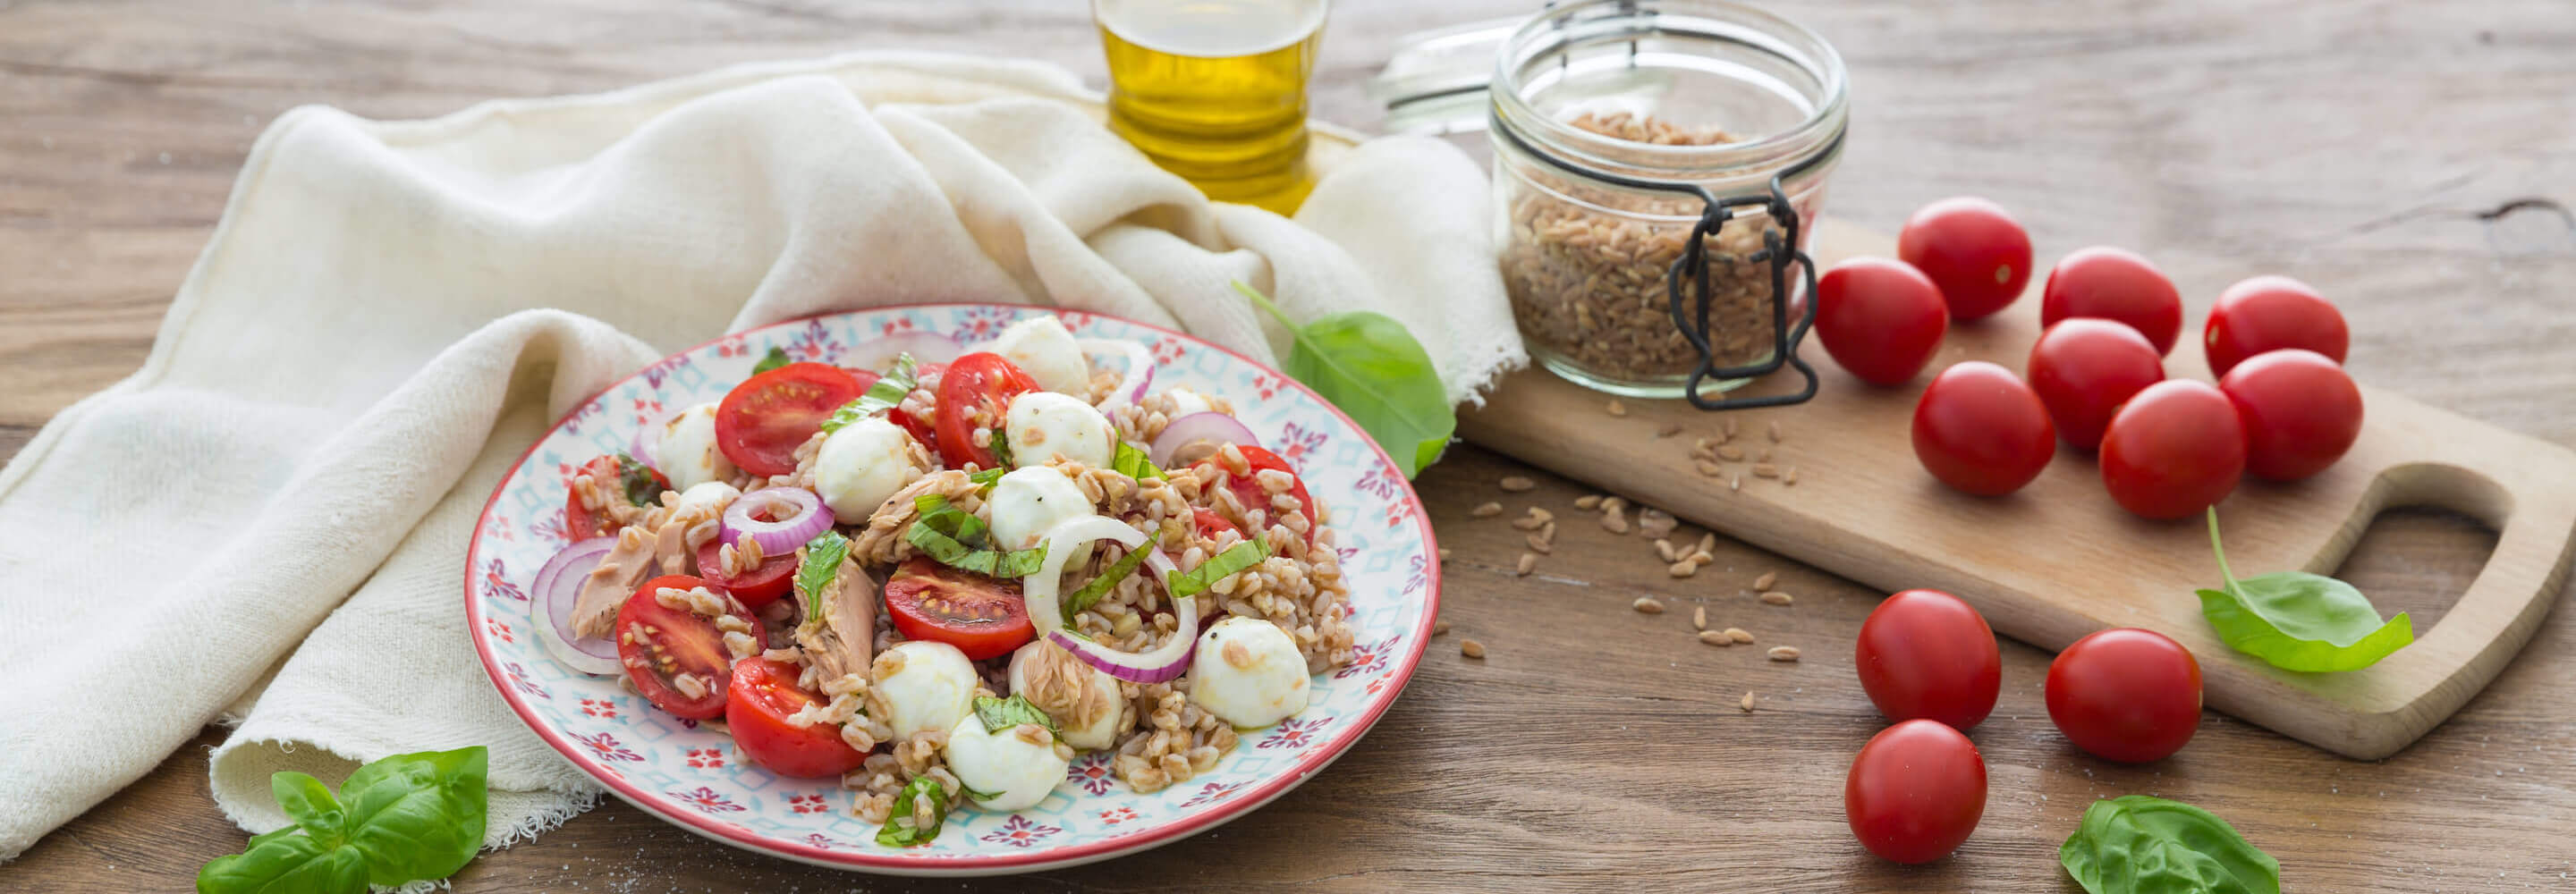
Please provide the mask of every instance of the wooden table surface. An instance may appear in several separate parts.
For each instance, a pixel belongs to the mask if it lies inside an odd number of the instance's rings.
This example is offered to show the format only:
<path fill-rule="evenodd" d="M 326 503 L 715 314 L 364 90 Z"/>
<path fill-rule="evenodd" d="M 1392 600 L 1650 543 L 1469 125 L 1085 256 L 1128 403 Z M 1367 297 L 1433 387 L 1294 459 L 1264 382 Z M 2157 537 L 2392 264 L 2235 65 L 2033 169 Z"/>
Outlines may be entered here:
<path fill-rule="evenodd" d="M 1139 857 L 987 885 L 849 876 L 717 846 L 613 802 L 534 842 L 481 858 L 455 879 L 458 890 L 1462 890 L 2073 891 L 2053 853 L 2091 799 L 2144 791 L 2213 808 L 2281 861 L 2293 891 L 2576 891 L 2576 616 L 2561 605 L 2515 664 L 2446 725 L 2385 762 L 2346 761 L 2214 713 L 2182 754 L 2146 768 L 2111 765 L 2072 751 L 2047 723 L 2039 692 L 2049 654 L 2006 641 L 2003 702 L 1975 736 L 1992 774 L 1985 823 L 1958 855 L 1927 867 L 1898 868 L 1863 854 L 1845 829 L 1838 795 L 1850 755 L 1881 725 L 1850 672 L 1849 642 L 1877 594 L 1728 541 L 1709 574 L 1675 583 L 1642 540 L 1571 524 L 1543 575 L 1513 576 L 1522 532 L 1467 514 L 1480 501 L 1565 508 L 1584 486 L 1548 477 L 1527 495 L 1496 491 L 1516 462 L 1464 445 L 1417 481 L 1445 547 L 1448 638 L 1436 642 L 1405 696 L 1368 739 L 1299 791 L 1224 828 Z M 1826 212 L 1890 230 L 1924 200 L 1983 193 L 2017 210 L 2045 259 L 2096 241 L 2143 249 L 2195 295 L 2256 272 L 2291 272 L 2341 301 L 2356 333 L 2350 366 L 2360 379 L 2568 445 L 2576 438 L 2576 193 L 2576 22 L 2564 0 L 2426 5 L 2398 0 L 2182 0 L 1797 3 L 1799 15 L 1839 45 L 1853 69 L 1853 138 Z M 733 63 L 879 46 L 1034 56 L 1100 79 L 1097 43 L 1080 0 L 921 3 L 796 0 L 275 4 L 236 0 L 0 0 L 0 457 L 14 452 L 53 412 L 137 367 L 172 292 L 210 232 L 252 138 L 285 108 L 318 101 L 378 117 L 432 116 L 490 97 L 591 91 Z M 211 728 L 148 776 L 0 868 L 0 889 L 78 892 L 182 890 L 200 863 L 243 845 L 205 793 Z M 2475 572 L 2494 535 L 2454 516 L 2399 512 L 2382 518 L 2342 572 L 2381 603 L 2432 620 Z M 1360 88 L 1404 30 L 1534 8 L 1536 2 L 1347 0 L 1334 11 L 1313 96 L 1319 116 L 1364 127 L 1378 118 Z M 1712 609 L 1808 656 L 1796 665 L 1692 643 L 1687 610 L 1646 617 L 1627 608 L 1640 592 Z M 1798 604 L 1754 614 L 1740 588 L 1772 568 Z M 1492 650 L 1481 662 L 1457 654 L 1461 635 Z"/>

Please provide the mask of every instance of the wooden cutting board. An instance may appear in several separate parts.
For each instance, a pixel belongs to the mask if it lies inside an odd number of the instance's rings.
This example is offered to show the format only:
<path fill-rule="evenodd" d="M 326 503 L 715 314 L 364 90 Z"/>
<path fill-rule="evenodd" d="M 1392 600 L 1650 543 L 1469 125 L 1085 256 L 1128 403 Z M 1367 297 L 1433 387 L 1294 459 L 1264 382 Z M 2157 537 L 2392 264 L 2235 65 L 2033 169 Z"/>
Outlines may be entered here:
<path fill-rule="evenodd" d="M 1994 319 L 1953 327 L 1930 369 L 1905 388 L 1873 388 L 1845 374 L 1811 337 L 1800 353 L 1821 373 L 1820 395 L 1803 406 L 1707 414 L 1678 401 L 1624 400 L 1625 416 L 1610 415 L 1607 398 L 1534 368 L 1513 375 L 1459 425 L 1469 440 L 1882 590 L 1934 587 L 1966 599 L 2002 634 L 2053 650 L 2107 627 L 2145 627 L 2173 637 L 2191 649 L 2203 667 L 2207 705 L 2339 754 L 2369 760 L 2395 753 L 2455 712 L 2516 654 L 2550 609 L 2576 552 L 2576 452 L 2364 386 L 2366 429 L 2349 455 L 2321 475 L 2292 485 L 2248 480 L 2218 508 L 2230 563 L 2242 576 L 2291 569 L 2331 575 L 2379 510 L 2402 506 L 2447 507 L 2481 520 L 2501 534 L 2491 558 L 2452 608 L 2413 644 L 2364 671 L 2313 675 L 2282 671 L 2225 647 L 2202 616 L 2194 590 L 2219 580 L 2201 518 L 2154 523 L 2125 513 L 2105 493 L 2093 457 L 2064 446 L 2037 481 L 2007 498 L 1977 498 L 1949 490 L 1922 470 L 1910 449 L 1910 411 L 1934 371 L 1961 360 L 1986 359 L 2020 371 L 2038 329 L 2038 275 L 2028 295 Z M 1753 476 L 1750 456 L 1707 478 L 1689 454 L 1695 437 L 1715 435 L 1731 416 L 1747 454 L 1770 447 L 1779 466 L 1796 468 L 1795 484 Z M 1855 255 L 1894 255 L 1892 238 L 1828 220 L 1816 231 L 1813 254 L 1821 267 Z M 2204 308 L 2196 307 L 2167 368 L 2170 377 L 2210 379 L 2197 337 Z M 1796 373 L 1783 370 L 1745 393 L 1793 390 Z M 1777 445 L 1767 435 L 1775 421 L 1784 435 Z M 1676 422 L 1683 435 L 1655 437 Z"/>

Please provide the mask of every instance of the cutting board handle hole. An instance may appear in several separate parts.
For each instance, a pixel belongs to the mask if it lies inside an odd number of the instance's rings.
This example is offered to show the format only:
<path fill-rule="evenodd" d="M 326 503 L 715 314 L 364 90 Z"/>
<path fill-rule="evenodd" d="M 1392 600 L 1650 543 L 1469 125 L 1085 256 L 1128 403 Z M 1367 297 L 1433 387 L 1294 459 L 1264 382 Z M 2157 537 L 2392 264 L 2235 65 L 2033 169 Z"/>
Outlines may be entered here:
<path fill-rule="evenodd" d="M 2509 490 L 2485 474 L 2449 464 L 2415 463 L 2387 468 L 2373 485 L 2340 542 L 2349 544 L 2326 573 L 2349 582 L 2369 596 L 2384 617 L 2407 611 L 2419 639 L 2429 634 L 2486 567 L 2515 504 Z"/>

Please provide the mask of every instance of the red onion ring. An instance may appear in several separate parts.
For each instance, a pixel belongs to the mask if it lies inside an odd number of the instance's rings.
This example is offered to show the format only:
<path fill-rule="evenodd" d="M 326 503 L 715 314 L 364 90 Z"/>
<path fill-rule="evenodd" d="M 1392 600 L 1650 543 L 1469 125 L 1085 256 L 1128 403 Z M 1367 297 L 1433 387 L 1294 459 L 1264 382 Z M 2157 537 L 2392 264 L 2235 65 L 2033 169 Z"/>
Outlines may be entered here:
<path fill-rule="evenodd" d="M 917 363 L 947 363 L 964 353 L 960 342 L 946 336 L 927 332 L 905 332 L 859 342 L 841 357 L 841 364 L 849 368 L 882 372 L 901 354 L 910 354 Z"/>
<path fill-rule="evenodd" d="M 1157 466 L 1168 469 L 1188 465 L 1204 458 L 1226 443 L 1258 447 L 1260 443 L 1254 433 L 1233 417 L 1221 412 L 1208 411 L 1184 415 L 1170 421 L 1149 447 L 1150 457 Z"/>
<path fill-rule="evenodd" d="M 1127 362 L 1121 381 L 1097 407 L 1105 412 L 1126 405 L 1140 403 L 1153 379 L 1155 370 L 1152 354 L 1142 343 L 1130 340 L 1086 338 L 1078 340 L 1077 344 L 1087 357 L 1114 354 L 1126 356 Z"/>
<path fill-rule="evenodd" d="M 1025 607 L 1036 630 L 1089 665 L 1123 681 L 1143 683 L 1166 682 L 1187 673 L 1197 640 L 1198 616 L 1195 597 L 1172 599 L 1178 623 L 1170 640 L 1154 650 L 1140 654 L 1123 652 L 1066 634 L 1058 592 L 1063 570 L 1072 555 L 1089 551 L 1076 548 L 1100 540 L 1112 540 L 1128 547 L 1149 549 L 1144 565 L 1158 582 L 1177 566 L 1142 534 L 1122 521 L 1092 514 L 1061 521 L 1043 536 L 1048 555 L 1038 572 L 1022 579 Z"/>
<path fill-rule="evenodd" d="M 573 616 L 576 598 L 584 580 L 618 541 L 613 537 L 600 537 L 577 542 L 556 553 L 540 570 L 532 588 L 532 611 L 537 637 L 558 662 L 583 673 L 608 676 L 623 673 L 614 642 L 607 637 L 577 638 L 573 631 Z"/>
<path fill-rule="evenodd" d="M 721 532 L 724 543 L 736 543 L 747 534 L 769 555 L 787 555 L 834 525 L 835 516 L 818 496 L 808 490 L 790 487 L 772 487 L 744 494 L 729 505 L 723 516 Z M 752 513 L 768 509 L 769 521 L 757 520 Z"/>

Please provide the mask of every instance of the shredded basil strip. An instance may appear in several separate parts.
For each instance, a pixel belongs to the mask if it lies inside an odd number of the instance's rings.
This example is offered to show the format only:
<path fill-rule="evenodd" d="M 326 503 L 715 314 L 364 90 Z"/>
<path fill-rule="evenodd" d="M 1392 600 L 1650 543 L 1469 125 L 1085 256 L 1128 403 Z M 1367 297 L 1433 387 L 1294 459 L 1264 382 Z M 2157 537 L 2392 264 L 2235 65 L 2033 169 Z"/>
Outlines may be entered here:
<path fill-rule="evenodd" d="M 792 358 L 780 347 L 771 346 L 762 359 L 756 363 L 752 370 L 752 375 L 759 375 L 789 364 Z"/>
<path fill-rule="evenodd" d="M 1154 464 L 1146 452 L 1120 439 L 1116 444 L 1112 467 L 1118 473 L 1138 480 L 1159 479 L 1165 477 L 1163 471 Z"/>
<path fill-rule="evenodd" d="M 657 505 L 661 493 L 668 489 L 655 474 L 652 469 L 628 454 L 621 452 L 614 454 L 619 471 L 620 484 L 625 496 L 631 504 L 646 507 Z"/>
<path fill-rule="evenodd" d="M 997 468 L 1008 469 L 1017 467 L 1004 430 L 996 427 L 991 433 L 989 444 L 990 451 L 996 458 Z"/>
<path fill-rule="evenodd" d="M 1171 572 L 1168 577 L 1168 585 L 1173 597 L 1194 596 L 1211 588 L 1218 581 L 1256 565 L 1269 556 L 1267 548 L 1257 541 L 1247 541 L 1233 546 L 1186 572 L 1178 571 Z"/>
<path fill-rule="evenodd" d="M 848 554 L 850 542 L 843 534 L 827 529 L 808 543 L 794 581 L 795 589 L 808 605 L 806 616 L 808 621 L 822 616 L 822 595 L 831 585 Z"/>
<path fill-rule="evenodd" d="M 1003 551 L 992 548 L 989 529 L 982 520 L 951 505 L 945 497 L 937 494 L 927 494 L 914 498 L 918 519 L 905 531 L 905 539 L 940 563 L 964 570 L 1004 579 L 1024 577 L 1037 571 L 1043 563 L 1046 552 L 1043 544 L 1034 549 Z"/>
<path fill-rule="evenodd" d="M 976 790 L 960 782 L 961 794 L 976 801 L 989 801 L 999 798 L 1004 792 L 987 792 Z"/>
<path fill-rule="evenodd" d="M 894 848 L 929 842 L 938 836 L 948 809 L 946 793 L 937 780 L 923 775 L 906 784 L 896 797 L 886 822 L 877 833 L 876 842 Z M 933 818 L 929 825 L 918 827 L 914 825 L 915 803 L 920 798 L 930 798 Z"/>
<path fill-rule="evenodd" d="M 819 426 L 822 431 L 830 433 L 898 406 L 917 385 L 917 363 L 908 353 L 899 354 L 886 372 L 860 396 L 839 408 Z"/>
<path fill-rule="evenodd" d="M 1152 546 L 1150 542 L 1140 545 L 1106 569 L 1100 575 L 1063 599 L 1061 606 L 1065 625 L 1070 629 L 1077 614 L 1095 604 L 1111 590 L 1135 572 Z"/>
<path fill-rule="evenodd" d="M 1006 698 L 977 697 L 973 704 L 975 714 L 989 734 L 999 734 L 1022 724 L 1035 724 L 1060 737 L 1061 729 L 1057 721 L 1020 694 L 1014 694 Z"/>
<path fill-rule="evenodd" d="M 1009 470 L 998 468 L 992 469 L 982 469 L 968 474 L 968 479 L 981 487 L 980 493 L 988 493 Z"/>

